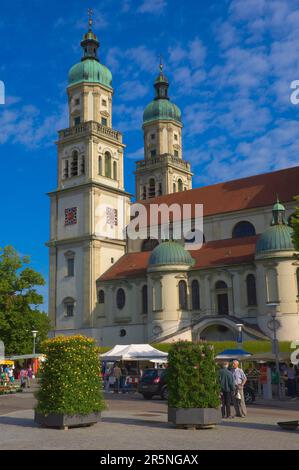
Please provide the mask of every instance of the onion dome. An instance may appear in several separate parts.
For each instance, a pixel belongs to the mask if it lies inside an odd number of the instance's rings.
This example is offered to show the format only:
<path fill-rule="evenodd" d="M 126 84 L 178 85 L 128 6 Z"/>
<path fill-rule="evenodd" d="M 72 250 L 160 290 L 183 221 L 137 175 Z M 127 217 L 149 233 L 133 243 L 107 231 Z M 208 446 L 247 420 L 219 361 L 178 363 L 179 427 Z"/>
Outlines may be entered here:
<path fill-rule="evenodd" d="M 80 62 L 71 67 L 68 76 L 68 80 L 69 86 L 83 82 L 98 83 L 112 89 L 112 74 L 108 68 L 99 62 L 98 54 L 99 44 L 99 40 L 92 30 L 92 21 L 90 17 L 89 22 L 89 28 L 88 32 L 84 34 L 81 42 L 81 46 L 83 51 L 83 55 Z"/>
<path fill-rule="evenodd" d="M 194 264 L 194 260 L 191 256 L 189 252 L 185 250 L 183 246 L 177 242 L 172 240 L 163 242 L 156 247 L 152 252 L 149 259 L 149 267 L 153 267 L 165 265 L 182 265 L 191 266 Z"/>
<path fill-rule="evenodd" d="M 160 62 L 160 72 L 156 79 L 154 83 L 155 92 L 155 96 L 154 100 L 147 105 L 144 111 L 143 116 L 143 123 L 145 124 L 153 121 L 160 120 L 167 120 L 176 121 L 181 123 L 181 111 L 175 104 L 171 102 L 168 95 L 168 91 L 169 83 L 167 78 L 163 72 L 163 66 Z"/>
<path fill-rule="evenodd" d="M 295 250 L 292 238 L 293 234 L 293 229 L 288 226 L 285 216 L 285 207 L 281 204 L 277 197 L 277 201 L 274 205 L 272 211 L 273 215 L 271 225 L 259 238 L 256 245 L 256 255 L 269 254 L 272 252 L 289 251 L 293 251 Z"/>

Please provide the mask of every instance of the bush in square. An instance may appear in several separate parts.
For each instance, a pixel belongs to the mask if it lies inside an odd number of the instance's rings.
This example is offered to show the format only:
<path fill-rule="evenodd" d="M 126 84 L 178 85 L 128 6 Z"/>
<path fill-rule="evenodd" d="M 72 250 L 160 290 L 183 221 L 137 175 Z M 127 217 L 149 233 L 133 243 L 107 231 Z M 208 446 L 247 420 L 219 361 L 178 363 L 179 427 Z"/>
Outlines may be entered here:
<path fill-rule="evenodd" d="M 73 336 L 59 336 L 53 339 L 46 340 L 43 344 L 43 351 L 46 355 L 46 360 L 41 371 L 40 384 L 40 389 L 37 393 L 38 402 L 36 412 L 42 415 L 46 416 L 52 413 L 63 415 L 87 415 L 93 413 L 98 413 L 105 408 L 102 389 L 102 385 L 101 368 L 99 358 L 99 349 L 96 345 L 94 340 L 80 335 Z"/>
<path fill-rule="evenodd" d="M 170 349 L 168 358 L 169 364 L 167 374 L 168 392 L 169 396 L 168 403 L 170 408 L 217 408 L 220 403 L 219 397 L 220 393 L 217 368 L 215 361 L 213 347 L 207 343 L 203 342 L 197 344 L 185 341 L 175 343 Z"/>

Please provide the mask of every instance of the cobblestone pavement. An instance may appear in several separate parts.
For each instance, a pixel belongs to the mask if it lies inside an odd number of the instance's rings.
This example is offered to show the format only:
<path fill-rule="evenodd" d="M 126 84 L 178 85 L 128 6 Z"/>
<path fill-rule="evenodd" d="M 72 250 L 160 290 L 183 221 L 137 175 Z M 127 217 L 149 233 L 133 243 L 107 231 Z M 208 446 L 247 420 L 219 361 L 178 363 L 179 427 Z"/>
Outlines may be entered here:
<path fill-rule="evenodd" d="M 109 407 L 103 414 L 102 422 L 87 428 L 77 428 L 66 431 L 51 429 L 39 428 L 33 421 L 33 410 L 34 400 L 32 394 L 28 393 L 21 396 L 0 397 L 0 448 L 5 449 L 96 449 L 100 450 L 127 449 L 150 449 L 154 450 L 179 449 L 299 449 L 299 432 L 282 431 L 277 425 L 277 421 L 299 419 L 299 410 L 282 409 L 259 406 L 252 406 L 248 408 L 249 413 L 247 418 L 243 419 L 236 418 L 225 422 L 210 430 L 177 430 L 167 423 L 167 404 L 159 400 L 144 401 L 139 395 L 128 396 L 116 395 L 106 395 L 107 402 Z"/>

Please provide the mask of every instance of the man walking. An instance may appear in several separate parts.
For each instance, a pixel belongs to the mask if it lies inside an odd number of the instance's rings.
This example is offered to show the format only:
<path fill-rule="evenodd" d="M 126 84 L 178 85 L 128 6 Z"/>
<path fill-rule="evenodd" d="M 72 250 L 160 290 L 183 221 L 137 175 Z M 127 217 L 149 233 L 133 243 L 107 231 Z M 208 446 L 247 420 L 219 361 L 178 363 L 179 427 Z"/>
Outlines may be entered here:
<path fill-rule="evenodd" d="M 231 399 L 234 388 L 233 374 L 228 370 L 229 362 L 224 362 L 219 372 L 220 385 L 222 397 L 222 404 L 221 408 L 222 414 L 222 418 L 232 418 L 231 413 Z"/>
<path fill-rule="evenodd" d="M 245 417 L 247 413 L 244 397 L 244 389 L 243 391 L 244 386 L 247 381 L 247 377 L 242 369 L 238 367 L 239 363 L 236 359 L 233 362 L 233 376 L 235 392 L 234 403 L 235 408 L 236 412 L 236 416 L 241 417 Z"/>

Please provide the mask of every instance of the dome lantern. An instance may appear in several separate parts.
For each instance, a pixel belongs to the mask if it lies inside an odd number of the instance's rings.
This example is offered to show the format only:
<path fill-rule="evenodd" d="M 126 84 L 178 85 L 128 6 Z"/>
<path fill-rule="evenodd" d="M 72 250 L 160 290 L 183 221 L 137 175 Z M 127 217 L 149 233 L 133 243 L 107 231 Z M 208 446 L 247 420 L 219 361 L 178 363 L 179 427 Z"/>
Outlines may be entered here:
<path fill-rule="evenodd" d="M 275 252 L 287 251 L 289 252 L 295 250 L 292 238 L 293 234 L 293 229 L 288 226 L 285 216 L 285 207 L 282 205 L 277 196 L 277 200 L 273 207 L 272 212 L 272 219 L 270 227 L 261 235 L 257 242 L 256 247 L 256 255 L 268 255 Z"/>

